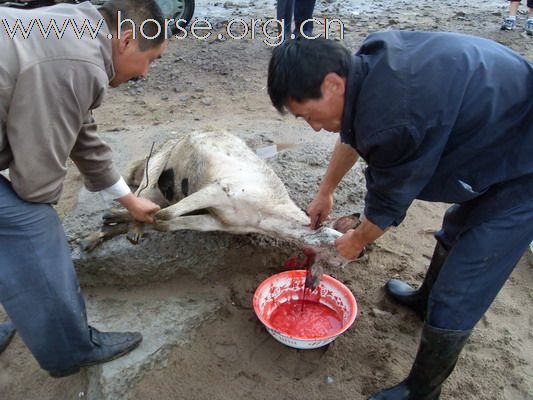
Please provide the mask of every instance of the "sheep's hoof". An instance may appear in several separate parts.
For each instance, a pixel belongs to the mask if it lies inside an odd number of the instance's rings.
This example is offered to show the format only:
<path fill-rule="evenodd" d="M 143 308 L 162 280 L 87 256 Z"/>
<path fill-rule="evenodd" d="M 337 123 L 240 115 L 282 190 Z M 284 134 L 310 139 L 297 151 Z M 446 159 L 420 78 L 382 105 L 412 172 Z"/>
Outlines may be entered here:
<path fill-rule="evenodd" d="M 83 251 L 88 252 L 92 251 L 103 242 L 112 238 L 119 235 L 124 234 L 128 232 L 128 224 L 115 224 L 113 225 L 103 225 L 100 231 L 92 233 L 79 242 L 80 247 Z"/>
<path fill-rule="evenodd" d="M 132 244 L 138 244 L 142 238 L 143 234 L 142 228 L 138 226 L 134 226 L 128 231 L 127 238 Z"/>
<path fill-rule="evenodd" d="M 101 244 L 104 240 L 102 232 L 94 232 L 79 242 L 79 245 L 83 252 L 90 252 L 94 250 L 97 246 Z"/>

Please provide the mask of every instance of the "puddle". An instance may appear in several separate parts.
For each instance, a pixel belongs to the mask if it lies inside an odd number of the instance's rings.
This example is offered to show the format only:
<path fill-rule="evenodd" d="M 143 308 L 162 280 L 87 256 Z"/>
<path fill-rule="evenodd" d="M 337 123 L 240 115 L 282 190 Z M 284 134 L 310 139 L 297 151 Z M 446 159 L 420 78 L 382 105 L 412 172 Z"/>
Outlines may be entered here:
<path fill-rule="evenodd" d="M 285 142 L 279 142 L 281 143 L 277 143 L 277 146 L 278 152 L 283 152 L 281 151 L 287 150 L 298 147 L 299 145 L 295 143 Z"/>
<path fill-rule="evenodd" d="M 260 147 L 256 148 L 255 152 L 260 158 L 265 159 L 272 157 L 283 151 L 293 148 L 297 147 L 298 145 L 294 143 L 284 142 L 282 143 L 278 143 Z"/>

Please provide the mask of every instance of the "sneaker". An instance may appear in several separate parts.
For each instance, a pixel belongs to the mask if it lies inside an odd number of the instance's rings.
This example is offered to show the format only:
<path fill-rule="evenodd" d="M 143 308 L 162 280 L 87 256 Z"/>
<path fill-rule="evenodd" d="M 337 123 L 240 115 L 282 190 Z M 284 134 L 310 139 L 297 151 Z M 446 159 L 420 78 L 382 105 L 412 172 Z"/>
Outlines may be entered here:
<path fill-rule="evenodd" d="M 501 30 L 514 30 L 516 26 L 516 20 L 515 18 L 511 18 L 507 17 L 509 18 L 505 18 L 501 26 Z"/>
<path fill-rule="evenodd" d="M 67 369 L 52 371 L 48 371 L 52 377 L 57 378 L 68 376 L 78 372 L 80 368 L 103 363 L 116 359 L 128 353 L 137 347 L 142 342 L 142 335 L 137 332 L 101 332 L 90 326 L 91 334 L 91 340 L 96 345 L 94 351 L 83 361 L 79 364 Z"/>
<path fill-rule="evenodd" d="M 526 21 L 525 28 L 525 32 L 529 35 L 533 36 L 533 19 L 529 19 Z"/>

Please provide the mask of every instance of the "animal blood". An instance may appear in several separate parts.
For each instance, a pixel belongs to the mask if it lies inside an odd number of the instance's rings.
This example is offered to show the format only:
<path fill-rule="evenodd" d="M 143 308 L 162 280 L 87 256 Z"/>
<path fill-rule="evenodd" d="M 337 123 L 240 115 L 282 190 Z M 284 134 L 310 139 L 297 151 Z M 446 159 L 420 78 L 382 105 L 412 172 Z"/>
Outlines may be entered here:
<path fill-rule="evenodd" d="M 307 288 L 304 286 L 303 290 L 303 294 L 301 304 L 301 312 L 305 311 L 304 310 L 305 301 L 306 293 Z"/>
<path fill-rule="evenodd" d="M 302 300 L 290 300 L 280 304 L 272 313 L 269 322 L 273 328 L 290 336 L 302 338 L 314 338 L 327 336 L 334 332 L 338 331 L 342 326 L 342 319 L 336 311 L 323 304 L 313 301 L 305 300 L 305 306 L 302 312 Z"/>

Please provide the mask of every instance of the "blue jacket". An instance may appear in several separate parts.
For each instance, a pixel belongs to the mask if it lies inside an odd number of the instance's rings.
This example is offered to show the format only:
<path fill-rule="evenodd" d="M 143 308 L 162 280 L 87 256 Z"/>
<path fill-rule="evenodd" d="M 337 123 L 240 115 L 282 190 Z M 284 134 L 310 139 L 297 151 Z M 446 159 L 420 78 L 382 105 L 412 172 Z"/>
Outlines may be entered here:
<path fill-rule="evenodd" d="M 489 40 L 461 34 L 389 31 L 370 35 L 356 54 L 347 79 L 347 87 L 341 133 L 342 142 L 350 144 L 367 163 L 366 176 L 368 193 L 365 202 L 365 214 L 369 220 L 382 228 L 400 224 L 413 199 L 454 203 L 462 203 L 482 196 L 509 182 L 516 182 L 525 189 L 514 191 L 533 200 L 533 64 L 525 58 L 505 47 Z"/>

